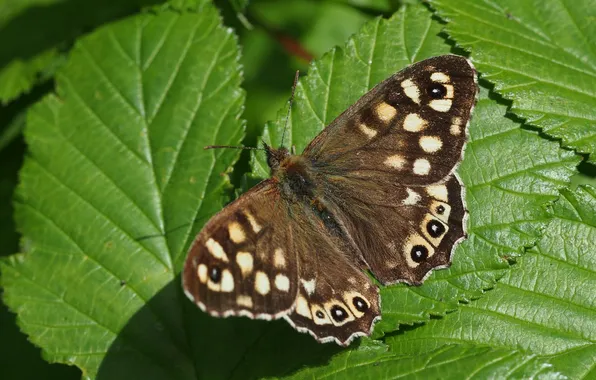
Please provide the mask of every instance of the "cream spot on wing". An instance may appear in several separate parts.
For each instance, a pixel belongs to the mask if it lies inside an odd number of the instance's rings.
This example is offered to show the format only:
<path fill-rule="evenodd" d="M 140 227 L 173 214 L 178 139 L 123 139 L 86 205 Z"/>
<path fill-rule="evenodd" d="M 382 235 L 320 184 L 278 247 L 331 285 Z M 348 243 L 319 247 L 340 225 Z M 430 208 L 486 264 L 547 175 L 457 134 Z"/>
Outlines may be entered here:
<path fill-rule="evenodd" d="M 283 249 L 281 248 L 276 248 L 274 254 L 273 263 L 276 268 L 285 268 L 286 264 L 286 262 Z"/>
<path fill-rule="evenodd" d="M 277 289 L 285 292 L 289 291 L 290 285 L 289 278 L 286 276 L 282 274 L 278 274 L 275 278 L 275 285 Z"/>
<path fill-rule="evenodd" d="M 204 264 L 200 264 L 197 269 L 198 275 L 200 282 L 204 284 L 205 283 L 207 282 L 207 266 Z"/>
<path fill-rule="evenodd" d="M 397 114 L 397 110 L 392 106 L 384 102 L 382 102 L 376 106 L 376 113 L 379 119 L 384 122 L 388 122 Z"/>
<path fill-rule="evenodd" d="M 238 252 L 236 257 L 236 261 L 241 271 L 243 276 L 245 276 L 251 273 L 253 269 L 254 261 L 253 257 L 251 253 L 247 252 L 239 251 L 241 252 Z"/>
<path fill-rule="evenodd" d="M 450 81 L 450 77 L 447 75 L 441 72 L 435 72 L 430 77 L 432 81 L 440 83 L 449 83 Z"/>
<path fill-rule="evenodd" d="M 391 167 L 391 168 L 400 169 L 405 165 L 406 161 L 401 155 L 393 155 L 388 157 L 387 157 L 385 161 L 384 162 L 385 165 Z"/>
<path fill-rule="evenodd" d="M 239 223 L 235 222 L 231 222 L 228 226 L 229 234 L 230 238 L 233 242 L 237 244 L 241 243 L 245 241 L 246 237 L 243 230 L 241 225 Z"/>
<path fill-rule="evenodd" d="M 420 201 L 421 197 L 418 193 L 409 188 L 406 188 L 407 194 L 408 192 L 408 197 L 403 200 L 402 203 L 404 205 L 414 205 L 418 203 Z"/>
<path fill-rule="evenodd" d="M 234 281 L 232 273 L 228 269 L 224 269 L 222 273 L 221 284 L 221 291 L 224 292 L 231 292 L 234 288 Z"/>
<path fill-rule="evenodd" d="M 404 130 L 412 132 L 418 132 L 422 130 L 426 127 L 427 122 L 421 118 L 418 114 L 414 113 L 411 113 L 406 116 L 403 125 Z"/>
<path fill-rule="evenodd" d="M 302 296 L 298 296 L 296 300 L 295 311 L 298 314 L 307 318 L 312 319 L 309 306 L 307 300 Z"/>
<path fill-rule="evenodd" d="M 256 273 L 255 280 L 255 288 L 257 292 L 263 295 L 265 295 L 269 293 L 270 289 L 270 282 L 268 277 L 265 273 L 261 271 L 257 271 Z"/>
<path fill-rule="evenodd" d="M 307 281 L 303 279 L 301 279 L 301 282 L 304 288 L 308 295 L 309 296 L 310 296 L 314 293 L 316 285 L 316 281 L 313 277 L 313 279 Z"/>
<path fill-rule="evenodd" d="M 450 133 L 455 136 L 457 136 L 461 134 L 461 126 L 457 124 L 452 124 L 450 127 Z"/>
<path fill-rule="evenodd" d="M 362 123 L 360 123 L 359 126 L 360 131 L 364 134 L 370 139 L 374 138 L 377 134 L 377 131 L 373 129 L 368 127 L 366 124 Z"/>
<path fill-rule="evenodd" d="M 429 153 L 434 153 L 440 150 L 442 146 L 442 142 L 439 136 L 422 136 L 419 140 L 419 144 L 422 149 L 426 152 Z"/>
<path fill-rule="evenodd" d="M 262 226 L 260 226 L 252 214 L 247 211 L 244 212 L 246 213 L 244 213 L 252 228 L 254 233 L 257 233 L 261 230 Z"/>
<path fill-rule="evenodd" d="M 236 301 L 238 305 L 244 307 L 248 308 L 252 308 L 253 306 L 253 301 L 251 297 L 246 295 L 238 295 Z"/>
<path fill-rule="evenodd" d="M 444 85 L 445 89 L 446 89 L 446 93 L 445 98 L 448 99 L 453 99 L 454 93 L 454 89 L 453 85 Z"/>
<path fill-rule="evenodd" d="M 226 254 L 221 245 L 212 238 L 209 238 L 206 243 L 206 246 L 209 252 L 216 258 L 225 262 L 229 262 L 229 260 Z"/>
<path fill-rule="evenodd" d="M 462 123 L 462 119 L 459 117 L 453 117 L 452 120 L 452 124 L 454 124 L 461 125 Z"/>
<path fill-rule="evenodd" d="M 418 175 L 427 175 L 429 172 L 431 167 L 429 161 L 425 159 L 417 159 L 414 163 L 413 168 L 413 172 Z"/>
<path fill-rule="evenodd" d="M 437 201 L 433 201 L 431 204 L 431 209 L 436 217 L 445 223 L 448 223 L 449 218 L 451 210 L 451 206 L 446 203 Z"/>
<path fill-rule="evenodd" d="M 403 88 L 405 95 L 409 97 L 411 100 L 418 104 L 420 104 L 420 91 L 418 87 L 412 80 L 408 79 L 401 82 L 401 87 Z"/>
<path fill-rule="evenodd" d="M 448 201 L 448 191 L 446 186 L 444 185 L 431 185 L 426 188 L 426 192 L 432 197 L 439 200 L 447 203 Z"/>
<path fill-rule="evenodd" d="M 220 292 L 221 290 L 221 280 L 219 283 L 215 283 L 210 279 L 208 279 L 207 283 L 208 289 L 209 289 L 216 292 Z"/>
<path fill-rule="evenodd" d="M 452 105 L 452 100 L 450 99 L 434 99 L 436 100 L 432 100 L 429 104 L 430 107 L 436 111 L 441 112 L 445 112 L 449 111 Z"/>

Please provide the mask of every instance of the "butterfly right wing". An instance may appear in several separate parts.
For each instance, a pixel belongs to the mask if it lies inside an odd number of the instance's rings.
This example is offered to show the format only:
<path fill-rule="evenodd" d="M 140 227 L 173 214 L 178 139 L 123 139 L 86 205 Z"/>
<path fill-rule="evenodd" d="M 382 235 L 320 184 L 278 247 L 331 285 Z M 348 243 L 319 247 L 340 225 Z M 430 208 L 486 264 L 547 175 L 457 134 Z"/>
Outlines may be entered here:
<path fill-rule="evenodd" d="M 209 220 L 191 246 L 183 271 L 183 287 L 187 296 L 203 310 L 217 317 L 239 315 L 268 320 L 280 318 L 293 309 L 298 290 L 298 271 L 296 253 L 290 247 L 292 243 L 291 229 L 286 208 L 273 180 L 265 180 L 234 201 Z"/>
<path fill-rule="evenodd" d="M 303 155 L 309 159 L 322 187 L 317 193 L 325 195 L 321 201 L 346 232 L 361 253 L 358 259 L 364 260 L 377 279 L 386 285 L 402 281 L 412 284 L 421 284 L 432 270 L 449 265 L 454 246 L 464 238 L 466 213 L 461 184 L 454 172 L 462 157 L 467 135 L 467 127 L 476 98 L 477 89 L 475 68 L 462 56 L 446 55 L 428 59 L 411 65 L 382 82 L 365 95 L 321 132 L 304 151 Z"/>

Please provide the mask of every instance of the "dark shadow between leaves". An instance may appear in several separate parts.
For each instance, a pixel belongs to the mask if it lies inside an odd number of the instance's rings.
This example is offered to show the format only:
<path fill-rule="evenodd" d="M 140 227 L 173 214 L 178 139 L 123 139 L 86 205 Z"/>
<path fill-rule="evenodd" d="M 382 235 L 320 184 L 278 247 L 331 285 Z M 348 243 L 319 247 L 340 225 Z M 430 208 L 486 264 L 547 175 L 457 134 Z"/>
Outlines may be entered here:
<path fill-rule="evenodd" d="M 179 275 L 143 306 L 128 322 L 111 345 L 98 370 L 97 379 L 252 379 L 284 375 L 306 366 L 326 365 L 331 356 L 341 351 L 340 347 L 334 344 L 319 344 L 310 336 L 296 332 L 284 321 L 259 321 L 246 318 L 231 318 L 223 319 L 213 318 L 200 311 L 182 292 Z M 128 286 L 123 281 L 120 286 Z"/>
<path fill-rule="evenodd" d="M 116 0 L 99 0 L 77 1 L 71 0 L 59 2 L 46 6 L 34 6 L 27 8 L 5 24 L 0 30 L 0 39 L 3 43 L 3 47 L 0 52 L 0 68 L 2 68 L 12 60 L 18 58 L 26 60 L 50 48 L 59 48 L 69 44 L 78 36 L 108 22 L 136 13 L 143 7 L 162 3 L 157 0 L 130 0 L 126 1 Z"/>

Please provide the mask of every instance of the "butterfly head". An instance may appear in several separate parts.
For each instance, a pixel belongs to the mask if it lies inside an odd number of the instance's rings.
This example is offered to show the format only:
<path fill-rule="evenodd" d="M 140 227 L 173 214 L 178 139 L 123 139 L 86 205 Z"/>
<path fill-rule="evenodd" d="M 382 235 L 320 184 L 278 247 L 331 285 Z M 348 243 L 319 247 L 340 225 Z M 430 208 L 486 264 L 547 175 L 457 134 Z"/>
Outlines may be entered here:
<path fill-rule="evenodd" d="M 268 166 L 270 167 L 272 177 L 276 174 L 280 167 L 282 162 L 290 156 L 288 149 L 284 147 L 277 149 L 271 147 L 263 142 L 266 153 Z"/>

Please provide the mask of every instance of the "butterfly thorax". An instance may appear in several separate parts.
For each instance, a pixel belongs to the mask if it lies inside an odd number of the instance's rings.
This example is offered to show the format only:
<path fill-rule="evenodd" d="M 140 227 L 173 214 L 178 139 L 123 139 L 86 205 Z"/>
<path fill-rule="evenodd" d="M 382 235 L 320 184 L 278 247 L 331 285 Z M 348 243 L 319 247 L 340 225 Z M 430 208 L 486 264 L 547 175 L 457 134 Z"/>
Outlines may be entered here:
<path fill-rule="evenodd" d="M 287 149 L 283 147 L 275 149 L 266 146 L 267 156 L 267 161 L 271 171 L 271 178 L 278 184 L 280 193 L 283 198 L 291 202 L 307 203 L 311 203 L 315 197 L 315 186 L 312 177 L 312 173 L 311 166 L 308 161 L 304 156 L 296 155 L 291 155 Z"/>

